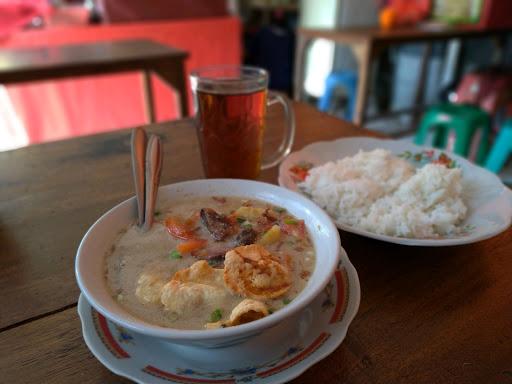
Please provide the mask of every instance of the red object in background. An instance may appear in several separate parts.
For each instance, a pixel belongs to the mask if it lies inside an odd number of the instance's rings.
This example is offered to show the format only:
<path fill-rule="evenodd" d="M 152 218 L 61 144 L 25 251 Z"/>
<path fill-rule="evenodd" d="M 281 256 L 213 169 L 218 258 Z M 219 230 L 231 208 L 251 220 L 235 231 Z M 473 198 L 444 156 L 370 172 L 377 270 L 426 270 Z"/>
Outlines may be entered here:
<path fill-rule="evenodd" d="M 101 0 L 100 3 L 103 10 L 103 14 L 105 21 L 111 23 L 156 20 L 176 20 L 219 17 L 228 16 L 227 5 L 227 0 L 152 0 L 148 1 L 134 0 Z"/>
<path fill-rule="evenodd" d="M 64 80 L 7 86 L 8 93 L 16 111 L 26 128 L 30 143 L 42 142 L 101 132 L 143 124 L 147 122 L 144 110 L 141 75 L 136 73 L 76 78 Z M 241 29 L 240 22 L 236 17 L 180 21 L 120 24 L 115 25 L 56 28 L 22 32 L 14 35 L 0 47 L 7 49 L 118 40 L 127 39 L 149 39 L 187 51 L 191 54 L 185 64 L 187 81 L 191 69 L 209 65 L 224 64 L 240 65 L 241 55 Z M 157 121 L 173 119 L 178 117 L 174 93 L 157 78 L 153 77 Z M 189 90 L 189 105 L 192 105 L 192 96 Z"/>
<path fill-rule="evenodd" d="M 512 0 L 484 0 L 483 4 L 479 24 L 478 22 L 479 27 L 486 28 L 503 28 L 512 26 Z"/>
<path fill-rule="evenodd" d="M 385 12 L 390 16 L 385 16 L 384 19 L 390 19 L 388 20 L 384 20 L 384 24 L 387 24 L 382 26 L 387 28 L 396 26 L 413 25 L 425 19 L 430 15 L 431 5 L 431 0 L 389 0 L 385 8 L 380 12 Z"/>
<path fill-rule="evenodd" d="M 498 111 L 512 102 L 512 73 L 485 71 L 487 72 L 477 72 L 466 74 L 458 87 L 456 93 L 456 97 L 453 101 L 457 103 L 467 103 L 477 105 L 488 112 L 491 116 L 495 115 Z"/>
<path fill-rule="evenodd" d="M 27 25 L 36 17 L 45 17 L 49 10 L 48 0 L 0 0 L 0 38 L 4 38 L 8 35 L 17 31 Z"/>

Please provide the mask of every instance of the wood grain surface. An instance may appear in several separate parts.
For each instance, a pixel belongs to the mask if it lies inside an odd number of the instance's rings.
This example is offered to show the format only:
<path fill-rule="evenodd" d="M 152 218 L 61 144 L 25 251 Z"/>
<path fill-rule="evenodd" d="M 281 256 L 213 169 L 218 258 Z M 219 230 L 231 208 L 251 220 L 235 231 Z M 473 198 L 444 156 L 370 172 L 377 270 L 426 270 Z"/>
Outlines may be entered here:
<path fill-rule="evenodd" d="M 463 38 L 475 38 L 491 36 L 504 36 L 512 31 L 511 27 L 499 28 L 483 28 L 476 26 L 448 26 L 441 28 L 401 27 L 388 30 L 375 27 L 357 27 L 337 29 L 321 29 L 299 28 L 298 33 L 303 36 L 314 38 L 324 38 L 336 41 L 344 42 L 349 42 L 370 41 L 380 43 L 397 43 L 418 42 L 433 41 L 438 40 L 445 41 L 450 39 Z"/>
<path fill-rule="evenodd" d="M 4 84 L 70 77 L 147 69 L 151 69 L 160 62 L 168 64 L 174 60 L 182 61 L 189 55 L 184 51 L 180 50 L 148 40 L 120 40 L 122 41 L 87 43 L 81 44 L 8 50 L 0 50 L 0 83 Z"/>
<path fill-rule="evenodd" d="M 74 257 L 80 241 L 88 228 L 106 211 L 120 202 L 134 195 L 134 189 L 130 165 L 130 129 L 115 132 L 32 146 L 26 148 L 0 153 L 0 175 L 1 179 L 0 198 L 0 251 L 0 329 L 11 325 L 76 303 L 79 292 L 74 276 Z M 194 123 L 189 119 L 154 126 L 147 130 L 161 135 L 164 141 L 164 163 L 161 185 L 178 181 L 195 179 L 203 177 Z M 317 112 L 304 104 L 296 104 L 297 132 L 295 148 L 300 148 L 308 143 L 320 140 L 361 134 L 361 130 L 339 120 Z M 270 115 L 266 138 L 267 148 L 275 148 L 280 137 L 283 125 L 281 114 L 277 106 Z M 277 168 L 263 172 L 262 180 L 275 183 L 277 179 Z"/>
<path fill-rule="evenodd" d="M 496 237 L 473 245 L 442 248 L 423 248 L 399 246 L 341 232 L 341 241 L 359 274 L 362 294 L 360 309 L 342 345 L 332 354 L 296 379 L 294 383 L 512 383 L 512 365 L 512 229 Z M 129 163 L 129 131 L 112 133 L 35 146 L 0 154 L 0 172 L 2 183 L 0 191 L 0 313 L 3 330 L 0 334 L 0 382 L 13 383 L 51 382 L 56 383 L 124 383 L 128 381 L 112 374 L 95 359 L 84 344 L 75 305 L 78 295 L 73 272 L 74 257 L 78 243 L 86 230 L 105 210 L 133 194 Z M 162 183 L 202 177 L 194 129 L 190 119 L 150 128 L 165 138 L 165 157 Z M 355 127 L 317 112 L 303 104 L 296 104 L 298 135 L 295 148 L 299 148 L 310 142 L 368 133 Z M 269 130 L 269 146 L 276 145 L 281 116 L 274 115 Z M 272 169 L 262 175 L 263 180 L 276 182 L 277 170 Z"/>
<path fill-rule="evenodd" d="M 471 246 L 440 249 L 402 247 L 367 239 L 347 233 L 341 233 L 342 242 L 359 274 L 361 282 L 362 299 L 360 309 L 342 345 L 331 355 L 311 368 L 293 382 L 302 384 L 315 382 L 320 383 L 510 383 L 512 378 L 512 313 L 510 273 L 512 262 L 510 255 L 510 230 L 494 239 Z M 111 373 L 92 356 L 82 339 L 80 322 L 74 307 L 58 313 L 0 333 L 0 372 L 5 383 L 33 383 L 45 378 L 44 382 L 61 383 L 122 383 L 129 382 Z"/>
<path fill-rule="evenodd" d="M 149 40 L 125 40 L 44 47 L 40 47 L 0 51 L 0 84 L 16 83 L 95 75 L 133 71 L 142 71 L 143 77 L 143 86 L 146 112 L 149 118 L 149 122 L 153 124 L 155 115 L 150 75 L 151 71 L 156 74 L 177 92 L 181 116 L 188 116 L 188 96 L 185 78 L 184 60 L 189 56 L 187 52 Z"/>

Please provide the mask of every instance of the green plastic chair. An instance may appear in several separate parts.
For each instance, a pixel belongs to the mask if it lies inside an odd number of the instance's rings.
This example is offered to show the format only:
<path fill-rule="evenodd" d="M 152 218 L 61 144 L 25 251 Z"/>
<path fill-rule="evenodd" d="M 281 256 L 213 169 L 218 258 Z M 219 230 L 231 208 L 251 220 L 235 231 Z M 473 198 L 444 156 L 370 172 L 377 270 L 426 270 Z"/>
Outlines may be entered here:
<path fill-rule="evenodd" d="M 437 148 L 444 149 L 446 148 L 450 134 L 455 133 L 455 139 L 453 152 L 464 157 L 468 157 L 476 134 L 480 131 L 480 138 L 476 152 L 475 161 L 479 164 L 483 164 L 487 155 L 489 144 L 489 137 L 491 130 L 491 123 L 489 115 L 486 112 L 475 106 L 455 104 L 442 104 L 428 109 L 423 116 L 415 136 L 414 142 L 419 145 L 425 144 L 429 132 L 433 131 L 433 140 L 432 145 Z"/>

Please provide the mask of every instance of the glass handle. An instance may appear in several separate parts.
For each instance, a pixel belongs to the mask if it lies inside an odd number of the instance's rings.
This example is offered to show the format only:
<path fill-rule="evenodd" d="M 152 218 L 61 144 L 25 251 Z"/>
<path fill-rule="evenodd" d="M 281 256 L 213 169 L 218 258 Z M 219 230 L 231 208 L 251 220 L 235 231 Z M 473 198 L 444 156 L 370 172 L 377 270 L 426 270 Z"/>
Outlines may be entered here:
<path fill-rule="evenodd" d="M 262 164 L 261 169 L 264 170 L 276 166 L 290 153 L 294 141 L 295 133 L 295 118 L 291 101 L 286 97 L 274 92 L 270 91 L 268 93 L 267 107 L 277 104 L 281 104 L 283 106 L 286 122 L 287 129 L 286 130 L 282 142 L 274 155 L 267 161 Z"/>

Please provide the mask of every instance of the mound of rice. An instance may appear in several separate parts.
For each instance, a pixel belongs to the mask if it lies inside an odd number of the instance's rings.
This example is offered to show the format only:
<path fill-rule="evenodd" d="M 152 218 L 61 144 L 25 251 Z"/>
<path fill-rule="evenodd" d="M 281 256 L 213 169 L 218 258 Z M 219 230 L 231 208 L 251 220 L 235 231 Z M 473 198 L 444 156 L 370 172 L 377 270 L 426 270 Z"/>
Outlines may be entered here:
<path fill-rule="evenodd" d="M 369 152 L 361 151 L 355 155 L 311 169 L 305 181 L 299 184 L 299 188 L 313 199 L 316 203 L 322 207 L 340 224 L 346 224 L 376 233 L 393 236 L 423 238 L 452 234 L 457 232 L 457 226 L 465 217 L 467 209 L 462 199 L 461 170 L 457 168 L 451 169 L 439 164 L 428 164 L 417 170 L 408 162 L 383 149 L 377 149 Z"/>

